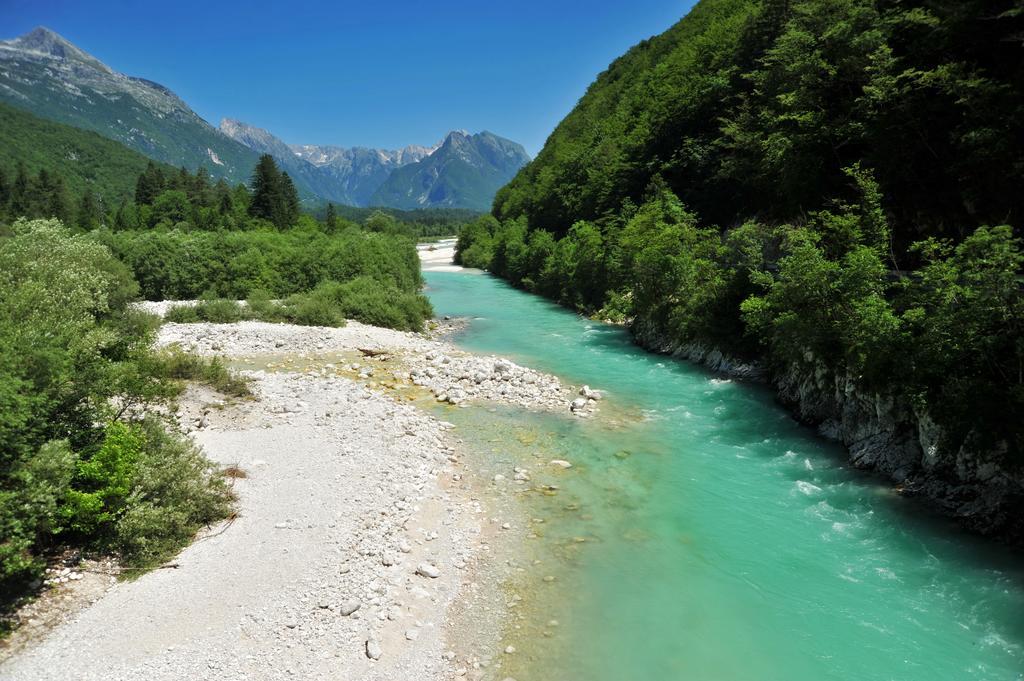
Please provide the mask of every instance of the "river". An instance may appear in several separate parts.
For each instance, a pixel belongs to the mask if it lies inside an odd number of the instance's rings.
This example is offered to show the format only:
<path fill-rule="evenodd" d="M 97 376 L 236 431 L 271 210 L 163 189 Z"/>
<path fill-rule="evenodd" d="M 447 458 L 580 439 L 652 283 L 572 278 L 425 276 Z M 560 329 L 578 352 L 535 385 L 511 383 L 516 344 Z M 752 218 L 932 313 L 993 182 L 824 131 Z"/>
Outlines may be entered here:
<path fill-rule="evenodd" d="M 884 482 L 848 467 L 842 449 L 794 422 L 765 387 L 730 381 L 687 363 L 644 352 L 632 344 L 625 330 L 583 319 L 543 299 L 515 290 L 494 277 L 469 271 L 426 271 L 427 291 L 438 314 L 471 318 L 470 326 L 454 340 L 467 350 L 499 354 L 606 392 L 598 417 L 590 419 L 502 410 L 450 409 L 449 417 L 486 464 L 509 475 L 508 465 L 528 466 L 533 475 L 531 491 L 517 495 L 530 524 L 522 577 L 508 587 L 515 604 L 506 640 L 517 652 L 502 659 L 499 676 L 525 681 L 627 681 L 631 680 L 754 681 L 1021 679 L 1024 668 L 1024 574 L 1018 556 L 967 534 L 891 491 Z M 546 464 L 553 457 L 573 462 L 568 471 Z"/>

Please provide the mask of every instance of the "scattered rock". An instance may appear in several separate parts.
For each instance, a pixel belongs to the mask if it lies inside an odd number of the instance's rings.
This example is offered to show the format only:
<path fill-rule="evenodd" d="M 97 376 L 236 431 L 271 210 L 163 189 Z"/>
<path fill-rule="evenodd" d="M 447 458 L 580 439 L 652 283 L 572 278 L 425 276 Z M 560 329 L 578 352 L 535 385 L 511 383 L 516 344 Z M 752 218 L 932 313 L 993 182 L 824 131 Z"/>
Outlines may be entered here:
<path fill-rule="evenodd" d="M 566 469 L 572 468 L 572 464 L 568 461 L 560 459 L 554 459 L 550 461 L 551 465 Z"/>
<path fill-rule="evenodd" d="M 342 615 L 347 617 L 357 611 L 361 606 L 361 602 L 355 599 L 351 599 L 343 602 L 338 610 Z"/>
<path fill-rule="evenodd" d="M 380 659 L 383 653 L 381 644 L 376 638 L 371 638 L 367 640 L 365 645 L 366 649 L 366 654 L 368 658 L 375 661 Z"/>
<path fill-rule="evenodd" d="M 423 562 L 418 565 L 416 569 L 416 574 L 433 579 L 440 577 L 440 570 L 431 563 Z"/>

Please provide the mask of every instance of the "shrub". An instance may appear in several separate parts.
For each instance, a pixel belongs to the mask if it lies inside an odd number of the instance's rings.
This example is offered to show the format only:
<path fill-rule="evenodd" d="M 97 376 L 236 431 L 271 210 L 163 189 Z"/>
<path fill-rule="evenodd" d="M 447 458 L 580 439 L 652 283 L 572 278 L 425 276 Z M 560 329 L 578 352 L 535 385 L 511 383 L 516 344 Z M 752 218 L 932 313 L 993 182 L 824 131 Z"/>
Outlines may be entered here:
<path fill-rule="evenodd" d="M 344 326 L 345 318 L 336 302 L 315 292 L 306 294 L 298 294 L 289 298 L 284 307 L 283 312 L 288 322 L 301 325 L 335 327 Z"/>
<path fill-rule="evenodd" d="M 135 463 L 131 492 L 125 501 L 124 510 L 115 523 L 113 542 L 127 564 L 140 567 L 151 567 L 163 562 L 191 540 L 200 528 L 225 517 L 231 512 L 232 495 L 222 476 L 214 472 L 209 462 L 192 442 L 166 432 L 156 420 L 145 420 L 139 427 L 144 436 L 146 445 L 139 453 Z"/>
<path fill-rule="evenodd" d="M 197 323 L 201 321 L 199 314 L 194 305 L 176 305 L 168 309 L 163 317 L 164 321 L 175 323 Z"/>
<path fill-rule="evenodd" d="M 342 316 L 368 324 L 403 330 L 420 331 L 423 327 L 423 320 L 433 315 L 429 301 L 421 294 L 402 291 L 394 287 L 387 287 L 367 277 L 361 277 L 345 283 L 329 282 L 322 284 L 309 295 L 313 297 L 329 301 L 336 306 Z"/>
<path fill-rule="evenodd" d="M 73 481 L 73 489 L 68 490 L 67 498 L 62 510 L 66 528 L 83 535 L 95 534 L 103 525 L 113 522 L 119 513 L 123 511 L 135 477 L 135 464 L 145 446 L 145 440 L 139 427 L 113 422 L 107 426 L 103 443 L 89 458 L 79 461 Z"/>
<path fill-rule="evenodd" d="M 233 397 L 246 397 L 251 396 L 250 380 L 241 377 L 224 366 L 222 361 L 217 357 L 205 358 L 183 351 L 180 347 L 175 346 L 153 355 L 151 373 L 157 377 L 174 380 L 189 380 L 203 383 L 224 394 Z"/>
<path fill-rule="evenodd" d="M 143 562 L 183 544 L 198 525 L 226 512 L 227 498 L 223 486 L 207 474 L 210 465 L 195 449 L 163 431 L 158 420 L 135 425 L 124 422 L 132 407 L 158 401 L 173 393 L 173 376 L 193 373 L 222 388 L 242 395 L 249 388 L 215 360 L 158 359 L 150 349 L 155 323 L 153 317 L 127 309 L 137 289 L 125 267 L 103 246 L 90 237 L 72 235 L 55 220 L 19 221 L 12 226 L 13 236 L 0 242 L 0 611 L 10 609 L 31 582 L 40 576 L 45 552 L 66 543 L 121 551 Z"/>

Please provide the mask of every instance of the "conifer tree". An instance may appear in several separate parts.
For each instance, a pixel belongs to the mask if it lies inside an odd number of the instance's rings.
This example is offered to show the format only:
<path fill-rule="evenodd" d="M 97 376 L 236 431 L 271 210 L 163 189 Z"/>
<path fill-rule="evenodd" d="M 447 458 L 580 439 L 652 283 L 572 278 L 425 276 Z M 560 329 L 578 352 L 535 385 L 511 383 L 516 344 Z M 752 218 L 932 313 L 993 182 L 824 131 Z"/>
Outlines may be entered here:
<path fill-rule="evenodd" d="M 287 172 L 283 172 L 281 178 L 281 197 L 282 201 L 281 210 L 283 224 L 277 225 L 281 228 L 285 228 L 293 226 L 296 222 L 299 216 L 299 201 L 298 194 L 293 182 Z"/>
<path fill-rule="evenodd" d="M 337 230 L 338 224 L 336 210 L 333 203 L 328 202 L 325 221 L 325 227 L 329 232 L 333 232 Z"/>
<path fill-rule="evenodd" d="M 15 179 L 11 188 L 10 210 L 12 217 L 18 217 L 25 216 L 29 214 L 30 193 L 28 173 L 24 163 L 19 162 Z"/>
<path fill-rule="evenodd" d="M 222 215 L 232 212 L 233 204 L 231 192 L 231 188 L 225 180 L 221 177 L 213 188 L 214 204 L 217 208 L 218 212 Z"/>
<path fill-rule="evenodd" d="M 249 214 L 254 217 L 260 218 L 270 221 L 280 228 L 282 216 L 281 208 L 282 204 L 282 182 L 281 175 L 273 158 L 269 154 L 265 154 L 260 157 L 251 182 L 252 197 L 249 206 Z"/>
<path fill-rule="evenodd" d="M 61 220 L 65 224 L 69 222 L 70 214 L 70 201 L 64 183 L 63 177 L 58 174 L 51 173 L 49 177 L 49 182 L 46 193 L 46 215 L 50 217 L 54 217 Z"/>
<path fill-rule="evenodd" d="M 157 195 L 164 190 L 165 180 L 161 171 L 153 162 L 149 162 L 146 169 L 139 177 L 136 184 L 135 197 L 136 203 L 140 205 L 151 205 Z"/>
<path fill-rule="evenodd" d="M 91 190 L 87 189 L 82 195 L 79 206 L 77 216 L 77 224 L 80 229 L 88 231 L 98 227 L 102 219 L 102 213 L 101 208 Z"/>

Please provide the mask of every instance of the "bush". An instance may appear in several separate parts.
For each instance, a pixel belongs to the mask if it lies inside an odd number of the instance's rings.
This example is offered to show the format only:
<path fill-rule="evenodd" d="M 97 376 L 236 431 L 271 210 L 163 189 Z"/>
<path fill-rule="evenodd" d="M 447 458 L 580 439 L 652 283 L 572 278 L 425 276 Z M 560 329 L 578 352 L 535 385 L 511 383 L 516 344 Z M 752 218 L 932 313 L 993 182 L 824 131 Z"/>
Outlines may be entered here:
<path fill-rule="evenodd" d="M 0 244 L 0 611 L 9 609 L 41 573 L 46 552 L 69 543 L 104 550 L 123 550 L 130 559 L 143 561 L 182 545 L 201 524 L 225 513 L 228 501 L 223 485 L 206 473 L 210 465 L 196 451 L 163 431 L 159 421 L 132 424 L 124 422 L 132 407 L 158 401 L 173 393 L 172 375 L 199 374 L 212 383 L 239 393 L 248 388 L 217 362 L 179 357 L 167 362 L 154 356 L 150 348 L 155 326 L 152 316 L 132 311 L 127 306 L 137 289 L 126 268 L 93 238 L 71 235 L 58 221 L 19 221 L 13 225 L 13 235 Z M 149 539 L 139 535 L 143 514 Z M 161 515 L 176 519 L 158 522 Z"/>
<path fill-rule="evenodd" d="M 151 374 L 166 379 L 182 381 L 186 380 L 204 383 L 221 393 L 233 397 L 248 397 L 252 395 L 249 379 L 242 378 L 225 367 L 219 358 L 205 358 L 185 352 L 179 347 L 175 346 L 154 355 L 152 359 Z"/>
<path fill-rule="evenodd" d="M 345 318 L 335 301 L 320 295 L 316 291 L 308 294 L 297 294 L 289 298 L 283 308 L 284 318 L 291 323 L 301 325 L 335 327 L 344 326 Z"/>
<path fill-rule="evenodd" d="M 176 305 L 168 309 L 163 317 L 164 321 L 175 323 L 197 323 L 201 321 L 198 311 L 194 305 Z"/>
<path fill-rule="evenodd" d="M 420 294 L 402 291 L 394 287 L 386 287 L 368 277 L 361 277 L 345 283 L 326 282 L 310 293 L 310 297 L 328 302 L 335 307 L 343 318 L 354 319 L 367 324 L 402 330 L 422 331 L 424 320 L 432 315 L 432 309 L 428 300 Z"/>
<path fill-rule="evenodd" d="M 68 490 L 66 501 L 62 509 L 66 529 L 84 535 L 95 534 L 102 526 L 113 522 L 126 505 L 126 500 L 133 486 L 136 462 L 145 446 L 145 440 L 139 427 L 115 422 L 107 426 L 104 439 L 99 449 L 87 459 L 78 461 L 77 470 L 73 480 L 73 489 Z"/>
<path fill-rule="evenodd" d="M 168 433 L 156 420 L 145 420 L 138 428 L 144 437 L 145 444 L 135 460 L 130 493 L 115 524 L 113 542 L 127 564 L 139 567 L 152 567 L 165 561 L 191 540 L 200 528 L 223 518 L 231 512 L 232 495 L 222 476 L 212 471 L 210 463 L 192 442 Z"/>

